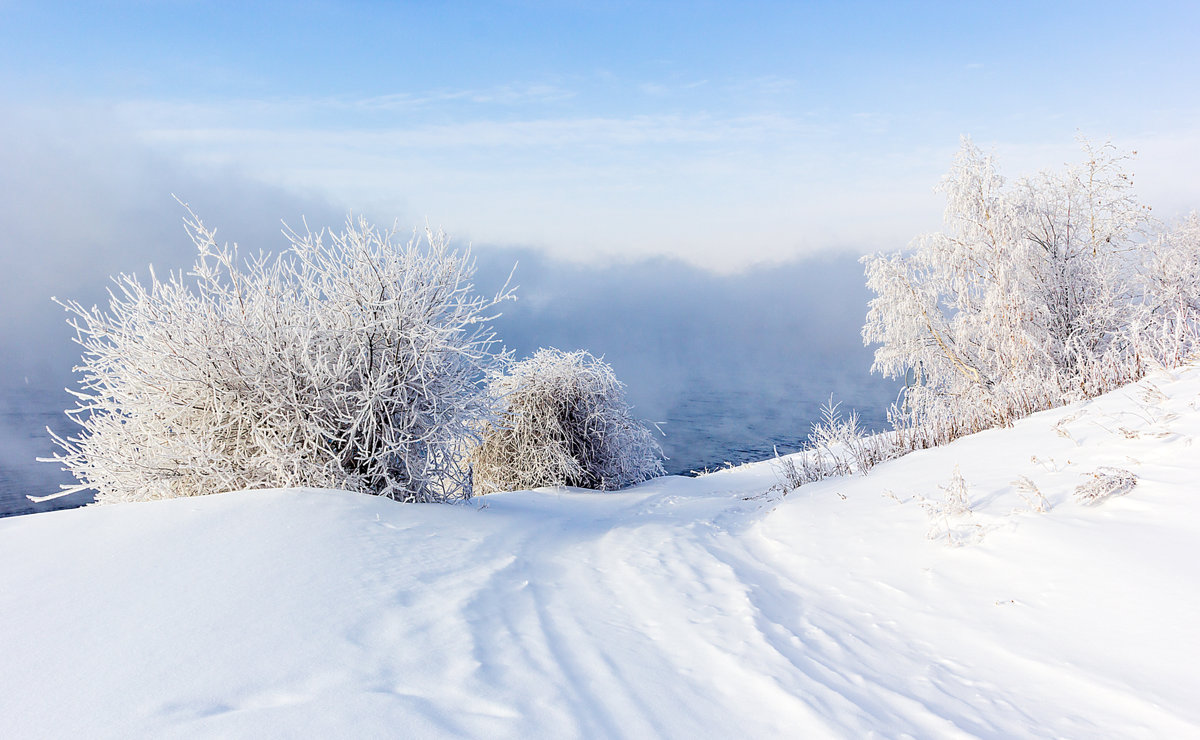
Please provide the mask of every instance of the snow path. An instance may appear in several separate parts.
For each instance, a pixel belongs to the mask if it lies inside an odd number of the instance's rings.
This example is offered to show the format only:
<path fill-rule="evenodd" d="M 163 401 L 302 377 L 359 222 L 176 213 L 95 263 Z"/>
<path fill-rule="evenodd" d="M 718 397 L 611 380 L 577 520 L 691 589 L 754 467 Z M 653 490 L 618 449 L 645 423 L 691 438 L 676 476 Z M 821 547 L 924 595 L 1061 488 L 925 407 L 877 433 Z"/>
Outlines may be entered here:
<path fill-rule="evenodd" d="M 143 504 L 114 505 L 0 519 L 0 737 L 261 736 L 451 737 L 1200 737 L 1200 645 L 1193 620 L 1200 611 L 1200 367 L 1149 380 L 1086 404 L 1036 415 L 1009 430 L 995 430 L 883 465 L 865 477 L 824 481 L 780 497 L 771 463 L 746 466 L 694 479 L 667 477 L 615 495 L 551 489 L 490 495 L 467 506 L 407 505 L 335 491 L 255 491 Z M 1092 507 L 1073 502 L 1070 491 L 1100 464 L 1128 468 L 1141 478 L 1133 492 Z M 971 515 L 934 522 L 914 497 L 937 498 L 957 465 L 970 487 Z M 1010 482 L 1028 475 L 1054 507 L 1048 514 L 1032 513 Z"/>

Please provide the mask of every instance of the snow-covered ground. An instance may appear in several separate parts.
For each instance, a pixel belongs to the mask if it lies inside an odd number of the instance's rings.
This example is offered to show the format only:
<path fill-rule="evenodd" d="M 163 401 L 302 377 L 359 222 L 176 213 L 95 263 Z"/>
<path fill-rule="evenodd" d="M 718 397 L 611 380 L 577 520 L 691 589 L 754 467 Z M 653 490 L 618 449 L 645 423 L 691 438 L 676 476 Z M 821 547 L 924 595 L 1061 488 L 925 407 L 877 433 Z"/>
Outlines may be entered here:
<path fill-rule="evenodd" d="M 1148 379 L 1091 402 L 1035 415 L 1011 429 L 990 431 L 879 466 L 867 476 L 828 480 L 781 495 L 773 462 L 745 466 L 694 479 L 668 476 L 616 495 L 553 489 L 497 494 L 460 506 L 408 505 L 336 491 L 275 490 L 61 511 L 0 521 L 0 737 L 262 736 L 416 737 L 1180 737 L 1200 735 L 1200 383 L 1200 367 Z M 1073 501 L 1072 492 L 1102 465 L 1138 475 L 1133 491 L 1092 506 Z M 934 516 L 957 467 L 968 487 L 970 514 Z M 1033 490 L 1013 484 L 1026 475 L 1053 508 L 1045 514 L 1032 511 Z"/>

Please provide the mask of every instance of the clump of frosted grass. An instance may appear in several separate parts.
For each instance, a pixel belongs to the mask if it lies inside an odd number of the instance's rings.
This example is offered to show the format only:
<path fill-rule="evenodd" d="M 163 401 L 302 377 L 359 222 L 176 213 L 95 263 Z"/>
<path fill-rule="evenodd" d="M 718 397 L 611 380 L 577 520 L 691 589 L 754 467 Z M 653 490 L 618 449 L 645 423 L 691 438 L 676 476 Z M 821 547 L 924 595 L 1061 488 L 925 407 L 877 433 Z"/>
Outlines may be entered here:
<path fill-rule="evenodd" d="M 1138 476 L 1127 469 L 1108 466 L 1101 466 L 1089 474 L 1085 481 L 1074 489 L 1073 497 L 1076 501 L 1086 504 L 1097 504 L 1111 497 L 1123 495 L 1131 491 L 1137 485 Z"/>

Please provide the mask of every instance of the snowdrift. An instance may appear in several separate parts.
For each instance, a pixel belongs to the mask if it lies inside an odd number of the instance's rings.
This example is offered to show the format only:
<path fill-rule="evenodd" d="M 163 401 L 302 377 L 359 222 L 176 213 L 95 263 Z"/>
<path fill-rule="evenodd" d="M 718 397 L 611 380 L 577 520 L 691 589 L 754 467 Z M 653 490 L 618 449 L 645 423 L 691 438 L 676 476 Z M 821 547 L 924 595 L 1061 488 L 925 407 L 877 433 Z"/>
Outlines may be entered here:
<path fill-rule="evenodd" d="M 1200 609 L 1200 367 L 1152 377 L 1114 393 L 878 466 L 868 476 L 827 480 L 782 494 L 772 462 L 749 465 L 697 478 L 664 477 L 619 494 L 556 489 L 495 494 L 458 506 L 409 504 L 333 490 L 271 490 L 69 510 L 0 520 L 0 737 L 307 736 L 490 737 L 1176 737 L 1200 735 L 1200 647 L 1194 619 Z M 1133 489 L 1088 505 L 1073 494 L 1102 465 L 1137 476 Z M 969 511 L 950 513 L 956 467 Z"/>

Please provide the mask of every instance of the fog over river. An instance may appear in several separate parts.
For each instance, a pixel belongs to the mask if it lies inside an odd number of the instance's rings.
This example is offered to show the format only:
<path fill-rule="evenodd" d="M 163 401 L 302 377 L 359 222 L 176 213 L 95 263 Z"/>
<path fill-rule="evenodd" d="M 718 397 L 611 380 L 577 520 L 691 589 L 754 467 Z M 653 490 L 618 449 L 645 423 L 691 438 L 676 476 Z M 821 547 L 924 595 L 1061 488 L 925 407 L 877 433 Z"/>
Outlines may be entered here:
<path fill-rule="evenodd" d="M 476 286 L 485 293 L 499 288 L 516 265 L 517 302 L 506 304 L 495 326 L 504 344 L 522 358 L 542 346 L 588 350 L 612 363 L 639 417 L 660 423 L 668 471 L 680 473 L 771 456 L 773 448 L 796 450 L 829 395 L 860 411 L 867 426 L 880 426 L 896 385 L 869 374 L 870 356 L 859 335 L 869 297 L 854 250 L 845 249 L 790 262 L 754 266 L 730 276 L 664 258 L 598 264 L 550 259 L 540 250 L 475 242 Z M 44 427 L 71 434 L 75 427 L 61 413 L 71 400 L 62 389 L 75 382 L 71 370 L 79 356 L 62 309 L 50 300 L 53 295 L 103 305 L 109 276 L 124 271 L 145 275 L 149 263 L 160 273 L 189 267 L 194 251 L 182 228 L 183 210 L 169 196 L 177 192 L 225 240 L 238 242 L 246 253 L 284 248 L 279 221 L 339 229 L 347 214 L 321 201 L 252 182 L 234 173 L 214 170 L 196 171 L 156 157 L 118 135 L 98 129 L 40 130 L 9 130 L 26 145 L 0 150 L 0 226 L 0 271 L 8 278 L 0 299 L 0 439 L 0 513 L 11 514 L 86 503 L 87 495 L 74 495 L 50 504 L 31 505 L 24 495 L 50 493 L 69 479 L 53 466 L 32 461 L 54 451 Z M 396 214 L 367 215 L 388 225 Z"/>

